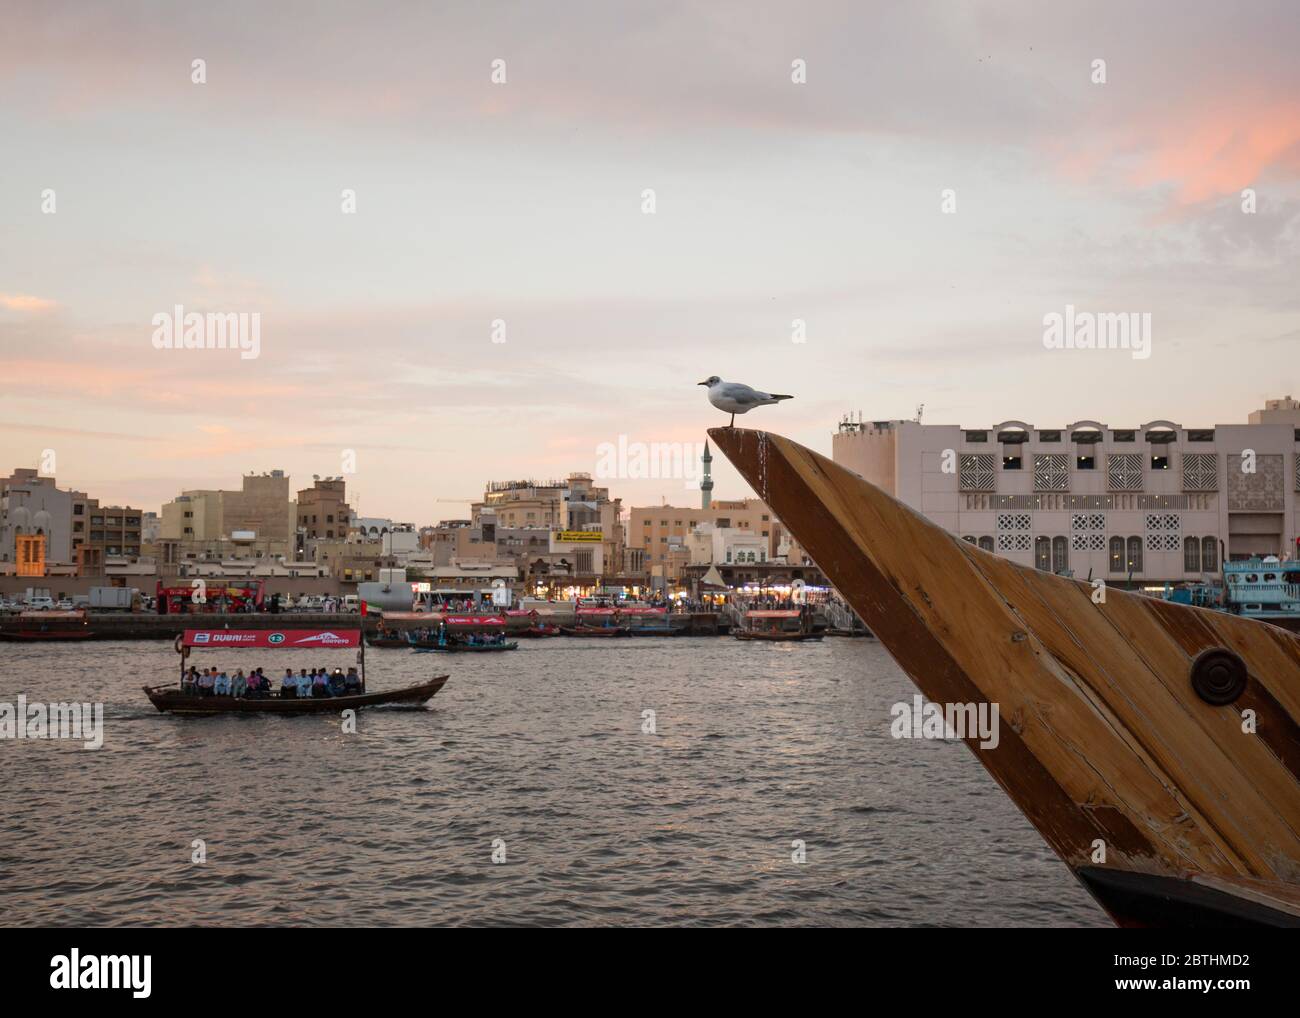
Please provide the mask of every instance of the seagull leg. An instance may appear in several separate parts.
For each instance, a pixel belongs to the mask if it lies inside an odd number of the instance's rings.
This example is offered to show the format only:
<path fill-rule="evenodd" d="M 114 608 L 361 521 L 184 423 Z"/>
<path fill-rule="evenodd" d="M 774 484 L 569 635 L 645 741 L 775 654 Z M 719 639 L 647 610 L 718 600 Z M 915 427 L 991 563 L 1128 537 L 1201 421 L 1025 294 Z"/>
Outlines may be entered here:
<path fill-rule="evenodd" d="M 731 419 L 729 424 L 729 428 L 734 428 L 734 419 L 735 415 L 733 412 L 731 415 Z"/>

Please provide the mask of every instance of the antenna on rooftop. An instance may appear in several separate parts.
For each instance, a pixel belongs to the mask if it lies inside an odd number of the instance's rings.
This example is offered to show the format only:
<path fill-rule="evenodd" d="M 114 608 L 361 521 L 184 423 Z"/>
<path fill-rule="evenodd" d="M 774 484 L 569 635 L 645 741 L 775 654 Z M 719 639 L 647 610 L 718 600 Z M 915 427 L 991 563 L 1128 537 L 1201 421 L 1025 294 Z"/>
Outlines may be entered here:
<path fill-rule="evenodd" d="M 924 403 L 922 403 L 917 406 L 914 420 L 918 423 L 920 423 L 922 419 L 924 408 Z"/>

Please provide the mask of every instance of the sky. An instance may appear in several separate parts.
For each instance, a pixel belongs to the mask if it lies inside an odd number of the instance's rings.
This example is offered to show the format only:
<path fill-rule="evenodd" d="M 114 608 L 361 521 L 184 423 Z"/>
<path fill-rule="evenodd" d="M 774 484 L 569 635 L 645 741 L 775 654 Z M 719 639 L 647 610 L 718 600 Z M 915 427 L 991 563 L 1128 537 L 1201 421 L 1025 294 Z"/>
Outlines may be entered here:
<path fill-rule="evenodd" d="M 0 40 L 0 472 L 53 460 L 58 481 L 109 503 L 154 509 L 186 488 L 238 488 L 241 473 L 283 468 L 297 486 L 342 473 L 358 512 L 421 524 L 463 516 L 488 480 L 593 472 L 629 505 L 697 503 L 692 477 L 636 479 L 608 448 L 693 450 L 724 417 L 695 383 L 713 374 L 795 398 L 738 419 L 828 452 L 840 417 L 906 418 L 983 428 L 1011 418 L 1050 428 L 1089 418 L 1120 427 L 1166 418 L 1194 427 L 1242 421 L 1266 399 L 1300 391 L 1300 7 L 1288 2 L 661 2 L 92 4 L 8 0 Z M 1043 320 L 1069 306 L 1086 312 L 1151 314 L 1150 352 L 1047 348 Z M 155 315 L 187 312 L 260 315 L 259 356 L 219 349 L 157 349 Z M 749 495 L 743 480 L 717 457 L 714 497 Z"/>

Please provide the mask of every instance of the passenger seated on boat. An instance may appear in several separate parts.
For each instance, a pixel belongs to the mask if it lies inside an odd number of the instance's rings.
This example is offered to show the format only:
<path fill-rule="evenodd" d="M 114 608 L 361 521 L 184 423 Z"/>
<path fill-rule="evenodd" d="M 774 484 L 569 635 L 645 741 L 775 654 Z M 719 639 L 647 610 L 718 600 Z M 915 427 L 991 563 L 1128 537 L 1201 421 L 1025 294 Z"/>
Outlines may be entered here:
<path fill-rule="evenodd" d="M 182 693 L 186 695 L 198 695 L 198 673 L 196 668 L 191 667 L 188 672 L 183 673 L 180 686 Z"/>
<path fill-rule="evenodd" d="M 309 698 L 311 695 L 312 680 L 305 668 L 301 669 L 296 681 L 296 694 L 298 698 Z"/>
<path fill-rule="evenodd" d="M 325 698 L 329 696 L 328 674 L 326 668 L 321 668 L 313 672 L 312 687 L 312 691 L 311 695 L 316 698 Z"/>
<path fill-rule="evenodd" d="M 200 696 L 209 696 L 213 695 L 214 688 L 216 677 L 216 672 L 215 668 L 208 668 L 200 676 L 198 682 Z"/>
<path fill-rule="evenodd" d="M 229 676 L 224 671 L 217 675 L 214 684 L 214 694 L 220 696 L 225 695 L 229 695 L 231 691 L 231 681 Z"/>
<path fill-rule="evenodd" d="M 248 688 L 248 681 L 242 669 L 238 669 L 236 673 L 231 680 L 230 694 L 234 697 L 241 698 L 246 695 Z"/>
<path fill-rule="evenodd" d="M 344 695 L 345 691 L 345 683 L 343 674 L 340 668 L 336 668 L 331 674 L 329 678 L 329 689 L 330 695 L 336 697 Z"/>
<path fill-rule="evenodd" d="M 297 690 L 297 681 L 290 668 L 286 668 L 285 673 L 281 682 L 280 696 L 283 698 L 296 698 Z"/>
<path fill-rule="evenodd" d="M 248 677 L 246 696 L 251 699 L 259 699 L 263 697 L 266 688 L 265 683 L 266 681 L 261 673 L 261 669 L 259 668 L 252 671 Z"/>
<path fill-rule="evenodd" d="M 359 694 L 361 690 L 361 681 L 355 666 L 349 668 L 347 675 L 344 677 L 345 691 L 346 695 L 352 695 Z"/>

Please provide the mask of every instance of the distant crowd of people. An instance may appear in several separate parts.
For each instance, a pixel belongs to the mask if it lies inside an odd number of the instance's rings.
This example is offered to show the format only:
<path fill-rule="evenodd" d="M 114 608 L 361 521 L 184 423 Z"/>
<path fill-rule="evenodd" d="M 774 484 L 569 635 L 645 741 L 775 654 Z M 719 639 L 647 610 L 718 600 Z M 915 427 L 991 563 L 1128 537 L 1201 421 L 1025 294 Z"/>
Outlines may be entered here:
<path fill-rule="evenodd" d="M 182 679 L 181 690 L 188 695 L 202 696 L 229 696 L 237 698 L 266 699 L 273 695 L 272 680 L 263 674 L 263 669 L 259 667 L 246 675 L 241 668 L 232 675 L 213 666 L 202 671 L 192 666 Z M 282 699 L 325 698 L 359 694 L 362 690 L 362 681 L 354 665 L 345 673 L 338 667 L 331 672 L 325 668 L 301 669 L 297 675 L 287 668 L 281 680 L 279 695 Z"/>

